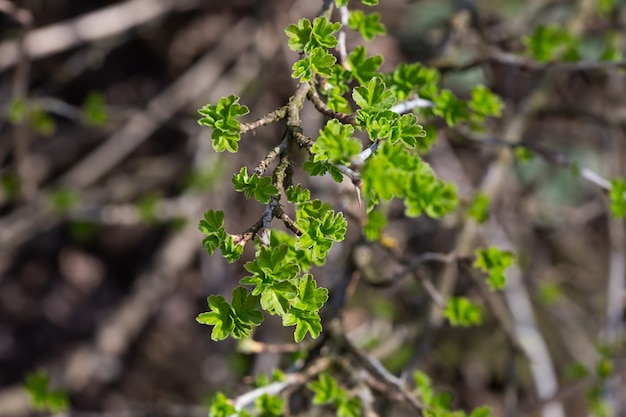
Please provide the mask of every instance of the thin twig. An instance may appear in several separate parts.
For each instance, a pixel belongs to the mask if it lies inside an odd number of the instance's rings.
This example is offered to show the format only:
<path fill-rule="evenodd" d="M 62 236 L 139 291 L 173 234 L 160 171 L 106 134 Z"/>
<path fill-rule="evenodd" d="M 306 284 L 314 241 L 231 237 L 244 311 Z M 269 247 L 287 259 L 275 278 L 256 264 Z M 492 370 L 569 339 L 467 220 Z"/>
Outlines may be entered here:
<path fill-rule="evenodd" d="M 265 126 L 278 121 L 285 118 L 288 110 L 286 105 L 271 112 L 257 120 L 253 122 L 241 124 L 240 134 L 244 134 L 250 131 L 252 131 L 260 127 Z"/>
<path fill-rule="evenodd" d="M 309 91 L 307 96 L 314 105 L 317 110 L 324 115 L 330 118 L 337 119 L 343 124 L 356 125 L 356 118 L 355 114 L 348 114 L 336 111 L 328 107 L 327 103 L 322 100 L 317 91 L 313 86 Z"/>

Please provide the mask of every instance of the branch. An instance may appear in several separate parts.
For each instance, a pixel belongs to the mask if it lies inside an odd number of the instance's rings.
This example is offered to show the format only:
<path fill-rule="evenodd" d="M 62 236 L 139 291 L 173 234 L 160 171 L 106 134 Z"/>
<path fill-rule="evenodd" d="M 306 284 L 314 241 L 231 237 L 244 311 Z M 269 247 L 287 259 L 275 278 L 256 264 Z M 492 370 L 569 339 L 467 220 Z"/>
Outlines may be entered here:
<path fill-rule="evenodd" d="M 253 122 L 240 124 L 241 128 L 240 134 L 244 134 L 250 131 L 252 131 L 259 127 L 265 126 L 283 119 L 286 117 L 288 109 L 286 105 L 271 112 L 259 119 Z"/>
<path fill-rule="evenodd" d="M 312 87 L 309 91 L 307 96 L 314 105 L 317 110 L 325 116 L 339 120 L 342 124 L 356 125 L 356 118 L 355 114 L 348 114 L 336 111 L 328 107 L 328 106 L 321 98 L 318 93 L 316 89 Z"/>

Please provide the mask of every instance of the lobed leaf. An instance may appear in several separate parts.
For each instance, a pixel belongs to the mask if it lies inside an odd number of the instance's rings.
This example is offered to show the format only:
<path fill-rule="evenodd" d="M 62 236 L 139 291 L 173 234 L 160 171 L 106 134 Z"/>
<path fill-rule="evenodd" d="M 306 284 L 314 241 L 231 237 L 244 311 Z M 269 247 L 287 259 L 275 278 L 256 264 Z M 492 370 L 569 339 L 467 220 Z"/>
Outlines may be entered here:
<path fill-rule="evenodd" d="M 386 34 L 386 29 L 380 20 L 381 17 L 379 13 L 374 13 L 366 14 L 360 10 L 355 10 L 350 12 L 348 22 L 348 26 L 352 29 L 358 31 L 365 40 L 372 40 L 377 35 L 382 35 Z"/>

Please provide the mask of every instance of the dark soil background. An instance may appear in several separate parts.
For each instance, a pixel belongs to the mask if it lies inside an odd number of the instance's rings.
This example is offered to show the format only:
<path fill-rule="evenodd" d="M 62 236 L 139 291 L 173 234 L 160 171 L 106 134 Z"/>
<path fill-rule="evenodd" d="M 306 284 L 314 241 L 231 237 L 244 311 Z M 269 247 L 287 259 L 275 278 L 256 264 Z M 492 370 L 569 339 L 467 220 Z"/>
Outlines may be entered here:
<path fill-rule="evenodd" d="M 239 353 L 235 341 L 212 342 L 209 328 L 195 323 L 210 294 L 228 294 L 244 274 L 243 263 L 253 255 L 251 246 L 235 265 L 202 252 L 197 224 L 206 209 L 226 210 L 226 229 L 239 234 L 257 221 L 265 209 L 233 191 L 229 177 L 243 165 L 253 166 L 282 139 L 283 125 L 270 125 L 244 137 L 238 155 L 213 153 L 208 130 L 197 125 L 197 108 L 234 93 L 251 109 L 250 121 L 286 103 L 296 84 L 289 74 L 298 55 L 287 48 L 283 28 L 302 17 L 312 18 L 320 9 L 321 1 L 289 0 L 136 0 L 127 2 L 111 0 L 26 0 L 16 3 L 25 12 L 12 17 L 9 1 L 0 2 L 0 140 L 0 417 L 35 415 L 21 386 L 29 372 L 45 368 L 55 386 L 67 390 L 75 415 L 205 416 L 203 406 L 218 389 L 234 396 L 246 391 L 245 378 L 289 363 L 288 355 Z M 577 361 L 593 367 L 603 332 L 611 249 L 624 256 L 623 222 L 608 219 L 606 194 L 557 164 L 537 158 L 526 164 L 516 164 L 496 208 L 504 219 L 513 219 L 511 233 L 515 237 L 531 298 L 561 381 L 568 386 L 567 368 Z M 479 330 L 441 329 L 431 334 L 423 328 L 429 298 L 415 280 L 383 290 L 360 285 L 345 312 L 346 325 L 359 344 L 369 346 L 392 371 L 420 368 L 430 372 L 439 388 L 453 391 L 459 408 L 489 404 L 501 411 L 508 392 L 518 392 L 522 410 L 537 402 L 525 360 L 512 357 L 498 320 L 490 317 Z M 557 72 L 546 88 L 549 103 L 530 120 L 524 136 L 609 178 L 624 174 L 625 80 L 623 72 Z M 383 0 L 378 8 L 390 33 L 369 43 L 367 53 L 385 56 L 384 70 L 392 69 L 398 62 L 435 62 L 451 20 L 463 2 Z M 445 129 L 429 160 L 443 178 L 461 181 L 462 212 L 493 159 L 497 149 L 464 141 Z M 406 219 L 398 207 L 387 230 L 406 259 L 424 252 L 453 251 L 463 212 L 439 222 L 424 218 Z M 510 117 L 541 73 L 493 63 L 470 71 L 452 73 L 442 81 L 464 98 L 477 82 L 487 83 L 503 97 Z M 529 20 L 523 20 L 524 2 L 476 2 L 483 30 L 494 32 L 521 23 L 520 32 L 500 42 L 504 49 L 519 50 L 525 27 L 569 13 L 574 2 L 562 2 Z M 385 276 L 398 270 L 382 249 L 364 245 L 352 217 L 351 233 L 315 276 L 331 289 L 338 276 L 353 271 L 357 250 L 365 250 Z M 337 185 L 327 178 L 306 179 L 300 171 L 295 177 L 312 189 L 314 196 L 333 202 L 339 210 L 358 210 L 350 184 Z M 47 114 L 52 130 L 44 134 L 30 122 L 12 122 L 9 109 L 18 97 Z M 254 339 L 286 343 L 293 333 L 269 318 Z M 98 127 L 82 114 L 92 92 L 101 95 L 108 118 Z M 612 28 L 624 30 L 624 12 L 611 20 L 589 19 L 588 38 Z M 303 129 L 313 137 L 324 120 L 312 108 L 304 108 Z M 458 294 L 479 294 L 468 273 L 460 271 Z M 566 405 L 574 417 L 584 404 L 584 388 Z M 443 269 L 429 266 L 425 271 L 436 283 Z M 511 387 L 511 368 L 518 361 L 517 387 Z M 493 132 L 502 132 L 502 125 L 493 121 Z"/>

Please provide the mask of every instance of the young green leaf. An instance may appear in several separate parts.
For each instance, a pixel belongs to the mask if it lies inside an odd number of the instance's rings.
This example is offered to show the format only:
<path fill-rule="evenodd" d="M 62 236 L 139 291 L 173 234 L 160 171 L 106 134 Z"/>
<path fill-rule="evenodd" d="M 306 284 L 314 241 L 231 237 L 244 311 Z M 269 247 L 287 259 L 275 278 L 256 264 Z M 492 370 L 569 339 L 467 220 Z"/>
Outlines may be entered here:
<path fill-rule="evenodd" d="M 197 122 L 201 125 L 208 126 L 214 129 L 212 135 L 212 143 L 213 149 L 217 152 L 222 152 L 226 150 L 232 153 L 237 152 L 240 135 L 241 127 L 237 118 L 248 113 L 249 109 L 245 106 L 239 104 L 239 97 L 232 95 L 220 99 L 217 105 L 206 105 L 198 111 L 203 117 Z"/>
<path fill-rule="evenodd" d="M 381 17 L 379 13 L 366 14 L 360 10 L 355 10 L 350 12 L 348 22 L 348 26 L 353 30 L 358 31 L 365 40 L 372 40 L 377 35 L 382 35 L 386 34 L 386 27 L 381 23 L 380 18 Z"/>
<path fill-rule="evenodd" d="M 302 188 L 301 184 L 297 184 L 296 186 L 289 186 L 285 191 L 286 197 L 288 202 L 298 204 L 308 202 L 311 198 L 310 190 Z"/>
<path fill-rule="evenodd" d="M 327 162 L 323 161 L 313 161 L 313 156 L 308 161 L 304 162 L 302 167 L 305 172 L 312 176 L 320 176 L 329 173 L 335 182 L 340 183 L 343 181 L 343 174 L 339 171 L 337 167 Z"/>
<path fill-rule="evenodd" d="M 420 399 L 424 405 L 429 406 L 432 404 L 435 394 L 430 377 L 425 373 L 421 371 L 417 370 L 413 374 L 414 383 Z"/>
<path fill-rule="evenodd" d="M 515 258 L 511 252 L 501 250 L 495 247 L 491 247 L 487 249 L 478 249 L 476 252 L 476 259 L 473 265 L 476 268 L 488 274 L 487 282 L 492 290 L 498 290 L 503 289 L 506 283 L 506 278 L 504 272 L 507 268 L 513 264 Z"/>
<path fill-rule="evenodd" d="M 49 385 L 49 379 L 47 373 L 43 371 L 37 371 L 37 372 L 29 374 L 26 378 L 24 385 L 25 390 L 28 392 L 33 406 L 36 410 L 43 411 L 47 411 L 51 413 L 58 413 L 67 409 L 69 405 L 69 401 L 67 393 L 59 389 L 51 389 Z"/>
<path fill-rule="evenodd" d="M 220 242 L 220 249 L 224 258 L 230 263 L 237 261 L 243 253 L 244 249 L 244 241 L 236 242 L 233 235 L 229 235 L 222 238 Z"/>
<path fill-rule="evenodd" d="M 313 404 L 320 405 L 332 403 L 339 396 L 341 391 L 335 379 L 326 372 L 320 374 L 317 380 L 309 382 L 306 386 L 314 393 Z"/>
<path fill-rule="evenodd" d="M 318 313 L 314 311 L 301 310 L 296 308 L 291 308 L 289 312 L 283 316 L 283 326 L 296 326 L 294 333 L 294 338 L 295 342 L 299 343 L 303 340 L 307 333 L 310 333 L 312 338 L 317 338 L 320 334 L 322 330 L 321 320 Z"/>
<path fill-rule="evenodd" d="M 460 326 L 467 327 L 480 324 L 482 322 L 481 311 L 480 307 L 474 304 L 468 299 L 465 297 L 453 297 L 448 300 L 444 311 L 444 315 L 448 320 L 452 326 Z"/>
<path fill-rule="evenodd" d="M 212 325 L 214 326 L 211 336 L 212 340 L 219 341 L 227 338 L 235 329 L 235 318 L 233 310 L 226 300 L 220 295 L 214 295 L 209 297 L 208 298 L 208 304 L 211 310 L 210 312 L 205 312 L 201 313 L 196 317 L 196 321 L 201 324 Z"/>
<path fill-rule="evenodd" d="M 502 109 L 505 106 L 500 98 L 483 85 L 477 85 L 472 91 L 472 95 L 469 107 L 472 111 L 482 119 L 489 116 L 500 117 Z"/>
<path fill-rule="evenodd" d="M 373 6 L 378 5 L 378 0 L 361 0 L 361 1 L 364 5 Z"/>
<path fill-rule="evenodd" d="M 337 402 L 337 417 L 360 417 L 363 415 L 360 398 L 354 397 L 350 398 L 346 397 L 342 397 L 340 401 Z"/>
<path fill-rule="evenodd" d="M 297 24 L 290 24 L 285 30 L 286 35 L 289 37 L 288 45 L 291 50 L 295 51 L 304 51 L 306 46 L 310 43 L 311 39 L 312 31 L 312 26 L 310 20 L 303 18 L 298 21 Z"/>
<path fill-rule="evenodd" d="M 259 309 L 260 305 L 258 296 L 252 295 L 242 287 L 238 287 L 233 290 L 231 306 L 234 313 L 238 321 L 256 326 L 258 326 L 263 320 L 263 316 Z"/>
<path fill-rule="evenodd" d="M 310 65 L 313 72 L 323 77 L 328 77 L 332 76 L 332 71 L 333 67 L 336 62 L 336 58 L 325 50 L 324 48 L 316 48 L 311 51 L 310 57 Z"/>
<path fill-rule="evenodd" d="M 379 54 L 368 58 L 366 54 L 366 49 L 362 46 L 357 46 L 348 56 L 348 62 L 350 66 L 351 75 L 358 80 L 360 84 L 364 84 L 370 81 L 377 73 L 384 59 Z"/>
<path fill-rule="evenodd" d="M 438 85 L 439 81 L 439 74 L 437 70 L 425 67 L 418 63 L 409 64 L 405 63 L 400 63 L 391 76 L 390 87 L 396 94 L 399 100 L 404 100 L 410 97 L 412 93 L 416 91 L 420 97 L 431 99 L 437 96 L 439 89 Z"/>
<path fill-rule="evenodd" d="M 371 210 L 367 215 L 367 222 L 363 229 L 363 233 L 368 241 L 376 241 L 380 239 L 382 230 L 387 223 L 388 219 L 383 212 L 376 210 Z"/>
<path fill-rule="evenodd" d="M 349 0 L 337 0 L 335 1 L 336 7 L 343 7 L 348 5 Z"/>
<path fill-rule="evenodd" d="M 328 290 L 325 288 L 317 288 L 317 283 L 311 274 L 305 274 L 298 282 L 298 293 L 294 301 L 293 306 L 302 310 L 317 311 L 322 307 L 328 298 Z"/>
<path fill-rule="evenodd" d="M 96 92 L 91 92 L 85 99 L 81 107 L 81 119 L 88 125 L 99 127 L 104 126 L 108 120 L 108 113 L 103 95 Z"/>
<path fill-rule="evenodd" d="M 352 96 L 358 106 L 363 109 L 372 110 L 386 110 L 390 108 L 395 104 L 396 100 L 392 92 L 387 90 L 383 81 L 380 77 L 374 77 L 365 85 L 359 86 L 354 89 Z"/>
<path fill-rule="evenodd" d="M 247 167 L 243 166 L 238 174 L 233 175 L 232 182 L 234 185 L 236 191 L 243 192 L 247 199 L 253 197 L 259 202 L 263 204 L 266 204 L 270 202 L 272 196 L 278 194 L 278 189 L 272 183 L 272 179 L 269 177 L 263 177 L 259 178 L 255 173 L 250 177 L 247 172 Z"/>
<path fill-rule="evenodd" d="M 480 406 L 482 407 L 475 408 L 469 416 L 470 417 L 491 417 L 492 415 L 492 411 L 490 407 L 486 406 Z"/>
<path fill-rule="evenodd" d="M 261 416 L 266 417 L 279 417 L 284 415 L 284 409 L 285 405 L 283 400 L 277 395 L 262 394 L 255 402 L 255 408 L 259 411 Z"/>
<path fill-rule="evenodd" d="M 310 151 L 314 154 L 314 162 L 323 161 L 327 161 L 333 164 L 346 164 L 350 159 L 361 151 L 361 144 L 356 138 L 352 137 L 354 130 L 352 126 L 343 124 L 335 119 L 330 119 L 320 132 L 320 136 L 316 141 Z"/>
<path fill-rule="evenodd" d="M 460 100 L 458 100 L 450 90 L 442 90 L 440 95 L 434 99 L 435 105 L 433 112 L 434 114 L 443 118 L 450 127 L 454 127 L 458 123 L 467 119 L 467 111 L 465 103 Z"/>
<path fill-rule="evenodd" d="M 540 62 L 547 62 L 556 58 L 559 51 L 562 51 L 572 45 L 571 35 L 561 28 L 554 26 L 548 26 L 540 25 L 535 28 L 530 36 L 524 38 L 524 42 L 531 56 L 536 60 Z"/>
<path fill-rule="evenodd" d="M 477 193 L 472 201 L 468 210 L 468 215 L 479 223 L 483 223 L 488 220 L 489 216 L 489 198 L 486 194 L 482 193 Z"/>
<path fill-rule="evenodd" d="M 333 67 L 337 59 L 323 48 L 315 47 L 310 54 L 304 57 L 295 63 L 292 68 L 292 77 L 304 82 L 310 81 L 314 76 L 316 74 L 327 78 L 332 76 Z"/>
<path fill-rule="evenodd" d="M 212 400 L 210 406 L 209 417 L 228 417 L 238 414 L 233 404 L 219 391 Z"/>
<path fill-rule="evenodd" d="M 426 132 L 422 126 L 418 122 L 417 116 L 411 113 L 405 114 L 396 119 L 391 129 L 389 138 L 392 144 L 393 143 L 401 142 L 406 148 L 415 148 L 418 142 L 418 138 L 422 138 L 426 136 Z"/>
<path fill-rule="evenodd" d="M 622 218 L 626 217 L 626 180 L 622 179 L 615 179 L 611 181 L 611 188 L 609 192 L 610 210 L 613 216 L 617 218 Z"/>

